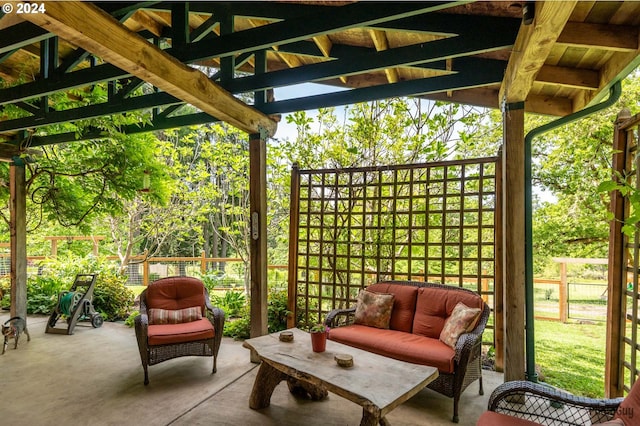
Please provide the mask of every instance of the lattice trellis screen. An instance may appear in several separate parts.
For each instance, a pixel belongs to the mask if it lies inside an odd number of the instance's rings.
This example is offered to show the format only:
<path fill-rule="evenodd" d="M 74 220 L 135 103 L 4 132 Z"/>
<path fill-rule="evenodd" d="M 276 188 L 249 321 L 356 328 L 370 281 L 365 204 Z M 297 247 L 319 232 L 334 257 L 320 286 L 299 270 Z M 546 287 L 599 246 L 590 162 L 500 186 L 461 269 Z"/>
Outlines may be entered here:
<path fill-rule="evenodd" d="M 492 307 L 495 271 L 496 188 L 500 180 L 496 179 L 497 157 L 481 159 L 397 166 L 329 170 L 293 170 L 292 181 L 289 281 L 289 296 L 295 298 L 296 325 L 302 327 L 323 320 L 327 312 L 335 308 L 355 305 L 355 299 L 360 289 L 380 280 L 425 280 L 473 289 L 483 295 Z"/>
<path fill-rule="evenodd" d="M 633 237 L 623 236 L 621 226 L 629 216 L 638 214 L 631 205 L 629 197 L 636 195 L 632 192 L 623 196 L 619 192 L 615 192 L 612 197 L 613 212 L 616 219 L 612 224 L 610 234 L 609 266 L 607 364 L 606 385 L 607 395 L 612 396 L 622 395 L 623 390 L 628 391 L 640 375 L 640 229 L 636 225 Z M 614 170 L 626 178 L 628 184 L 636 191 L 640 191 L 640 157 L 638 153 L 638 143 L 640 139 L 640 113 L 633 117 L 620 114 L 614 141 Z"/>

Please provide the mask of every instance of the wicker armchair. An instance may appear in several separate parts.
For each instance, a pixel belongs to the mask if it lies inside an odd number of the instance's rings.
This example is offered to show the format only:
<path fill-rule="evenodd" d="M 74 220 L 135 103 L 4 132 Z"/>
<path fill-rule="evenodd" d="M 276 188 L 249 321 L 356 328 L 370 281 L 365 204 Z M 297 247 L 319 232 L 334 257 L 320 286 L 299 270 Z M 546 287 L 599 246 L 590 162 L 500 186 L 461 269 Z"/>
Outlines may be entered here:
<path fill-rule="evenodd" d="M 640 414 L 640 384 L 632 387 L 631 393 L 625 398 L 605 399 L 596 399 L 576 396 L 567 392 L 544 385 L 525 381 L 514 381 L 504 383 L 496 388 L 490 397 L 487 412 L 483 413 L 476 426 L 499 426 L 503 425 L 516 426 L 551 425 L 555 426 L 568 425 L 594 425 L 614 420 L 609 424 L 624 425 L 636 425 L 639 420 L 633 416 L 635 408 L 636 417 Z"/>
<path fill-rule="evenodd" d="M 144 373 L 144 385 L 149 384 L 148 367 L 170 359 L 185 356 L 213 356 L 212 374 L 216 372 L 216 361 L 223 333 L 224 313 L 221 309 L 212 307 L 207 289 L 200 280 L 190 277 L 167 277 L 154 282 L 140 294 L 140 314 L 135 320 L 135 331 Z M 186 309 L 193 311 L 194 307 L 198 307 L 200 312 L 199 319 L 190 318 L 182 323 L 179 316 Z M 158 315 L 171 316 L 172 320 L 167 321 L 154 319 Z M 155 309 L 150 319 L 150 309 Z"/>
<path fill-rule="evenodd" d="M 481 358 L 482 336 L 490 314 L 490 308 L 486 303 L 482 303 L 483 308 L 475 327 L 472 331 L 463 334 L 459 337 L 455 348 L 454 367 L 453 373 L 439 371 L 439 377 L 427 385 L 427 387 L 450 398 L 453 398 L 453 412 L 452 421 L 458 423 L 459 419 L 458 412 L 459 400 L 462 393 L 470 384 L 477 380 L 479 381 L 479 394 L 483 395 L 482 371 Z M 346 309 L 337 309 L 329 312 L 324 323 L 331 328 L 352 324 L 355 316 L 355 307 Z M 445 289 L 449 291 L 479 297 L 475 292 L 462 288 L 439 284 L 414 281 L 388 281 L 392 283 L 417 287 L 428 287 Z"/>

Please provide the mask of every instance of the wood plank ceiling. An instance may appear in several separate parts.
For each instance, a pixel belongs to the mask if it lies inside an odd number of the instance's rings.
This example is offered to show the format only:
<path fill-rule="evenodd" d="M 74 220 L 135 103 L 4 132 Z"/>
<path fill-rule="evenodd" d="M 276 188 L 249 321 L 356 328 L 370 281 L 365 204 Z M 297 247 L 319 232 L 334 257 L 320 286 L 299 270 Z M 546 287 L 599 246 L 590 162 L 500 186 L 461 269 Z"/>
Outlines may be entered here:
<path fill-rule="evenodd" d="M 35 13 L 19 13 L 17 1 L 11 14 L 0 12 L 0 156 L 6 156 L 24 147 L 101 137 L 100 131 L 83 125 L 80 131 L 57 131 L 59 123 L 77 123 L 100 116 L 136 110 L 148 111 L 150 122 L 122 129 L 132 133 L 222 120 L 248 132 L 275 133 L 277 114 L 398 96 L 413 96 L 497 108 L 504 102 L 525 102 L 526 112 L 564 116 L 602 99 L 612 84 L 639 65 L 640 1 L 459 2 L 451 1 L 369 3 L 326 1 L 280 2 L 206 2 L 175 3 L 149 2 L 58 2 L 28 3 L 41 8 Z M 273 89 L 314 81 L 328 86 L 330 93 L 283 100 L 273 98 Z M 98 101 L 90 95 L 95 86 L 103 86 L 108 95 Z"/>

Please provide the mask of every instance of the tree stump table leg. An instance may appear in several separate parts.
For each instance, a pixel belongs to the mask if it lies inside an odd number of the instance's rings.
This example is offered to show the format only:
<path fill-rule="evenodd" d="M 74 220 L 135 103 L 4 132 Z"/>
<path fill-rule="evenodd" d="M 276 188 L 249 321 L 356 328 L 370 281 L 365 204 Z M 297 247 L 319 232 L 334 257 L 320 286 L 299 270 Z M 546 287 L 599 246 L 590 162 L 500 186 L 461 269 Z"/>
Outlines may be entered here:
<path fill-rule="evenodd" d="M 328 391 L 323 386 L 317 385 L 296 379 L 292 377 L 287 377 L 287 383 L 290 391 L 293 395 L 301 397 L 310 399 L 316 401 L 321 400 L 327 397 Z"/>
<path fill-rule="evenodd" d="M 376 426 L 380 425 L 384 426 L 388 426 L 390 425 L 386 419 L 380 415 L 380 411 L 376 409 L 374 413 L 364 408 L 363 409 L 363 414 L 360 426 Z"/>
<path fill-rule="evenodd" d="M 267 363 L 263 361 L 260 366 L 258 371 L 250 397 L 249 405 L 251 409 L 260 409 L 268 407 L 270 404 L 270 399 L 275 388 L 282 380 L 286 379 L 287 376 Z"/>

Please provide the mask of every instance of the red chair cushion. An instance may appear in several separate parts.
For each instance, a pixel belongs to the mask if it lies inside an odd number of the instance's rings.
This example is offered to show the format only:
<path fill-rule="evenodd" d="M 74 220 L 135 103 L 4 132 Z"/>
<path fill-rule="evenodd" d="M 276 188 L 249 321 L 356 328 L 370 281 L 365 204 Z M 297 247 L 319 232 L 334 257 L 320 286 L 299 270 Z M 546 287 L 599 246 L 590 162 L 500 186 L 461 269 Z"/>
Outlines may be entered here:
<path fill-rule="evenodd" d="M 178 324 L 148 325 L 148 344 L 152 346 L 159 345 L 181 343 L 200 340 L 211 339 L 215 336 L 215 331 L 210 321 L 206 317 L 200 320 Z"/>
<path fill-rule="evenodd" d="M 408 362 L 436 367 L 440 372 L 452 373 L 454 369 L 454 361 L 455 351 L 444 343 L 438 340 L 395 330 L 381 329 L 360 325 L 351 325 L 331 329 L 329 333 L 329 339 L 344 344 L 381 355 Z"/>
<path fill-rule="evenodd" d="M 417 291 L 418 287 L 381 282 L 367 287 L 367 290 L 372 292 L 394 294 L 394 302 L 389 325 L 389 329 L 402 331 L 410 333 L 412 330 L 416 304 Z"/>
<path fill-rule="evenodd" d="M 640 380 L 637 380 L 632 387 L 629 394 L 625 398 L 619 406 L 613 419 L 619 419 L 623 421 L 626 426 L 637 425 L 640 417 Z"/>
<path fill-rule="evenodd" d="M 156 281 L 147 287 L 146 293 L 147 308 L 152 308 L 170 310 L 177 310 L 197 306 L 205 306 L 204 284 L 198 279 L 191 277 L 168 277 Z"/>

